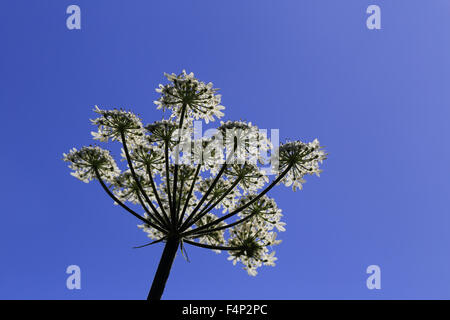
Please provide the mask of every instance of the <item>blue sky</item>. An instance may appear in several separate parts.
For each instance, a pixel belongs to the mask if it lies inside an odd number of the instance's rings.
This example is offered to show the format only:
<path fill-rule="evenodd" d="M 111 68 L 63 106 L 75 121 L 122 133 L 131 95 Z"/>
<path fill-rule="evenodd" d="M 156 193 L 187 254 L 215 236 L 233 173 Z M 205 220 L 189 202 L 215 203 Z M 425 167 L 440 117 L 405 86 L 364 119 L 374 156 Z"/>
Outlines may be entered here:
<path fill-rule="evenodd" d="M 0 13 L 1 46 L 0 103 L 3 113 L 0 129 L 2 140 L 1 164 L 0 299 L 145 299 L 163 248 L 159 245 L 137 250 L 131 247 L 147 242 L 146 235 L 136 228 L 137 220 L 113 205 L 97 183 L 85 184 L 71 177 L 61 155 L 73 146 L 89 145 L 93 105 L 131 108 L 149 122 L 162 118 L 152 103 L 158 96 L 154 89 L 163 79 L 163 72 L 193 71 L 201 80 L 214 82 L 221 90 L 227 119 L 248 119 L 262 128 L 280 128 L 280 138 L 311 140 L 317 137 L 330 153 L 321 178 L 310 177 L 303 190 L 295 193 L 282 185 L 271 192 L 286 216 L 287 230 L 279 236 L 284 241 L 277 249 L 277 267 L 261 268 L 258 277 L 251 277 L 221 255 L 199 248 L 189 248 L 190 263 L 177 256 L 163 298 L 174 299 L 450 299 L 449 133 L 450 99 L 450 3 L 446 1 L 379 0 L 313 1 L 81 1 L 3 1 Z M 82 30 L 67 30 L 65 9 L 72 3 L 81 7 Z M 67 290 L 65 269 L 72 264 L 81 266 L 82 290 Z M 365 10 L 371 4 L 381 6 L 382 30 L 367 30 Z M 366 267 L 373 264 L 380 265 L 382 290 L 366 289 Z"/>

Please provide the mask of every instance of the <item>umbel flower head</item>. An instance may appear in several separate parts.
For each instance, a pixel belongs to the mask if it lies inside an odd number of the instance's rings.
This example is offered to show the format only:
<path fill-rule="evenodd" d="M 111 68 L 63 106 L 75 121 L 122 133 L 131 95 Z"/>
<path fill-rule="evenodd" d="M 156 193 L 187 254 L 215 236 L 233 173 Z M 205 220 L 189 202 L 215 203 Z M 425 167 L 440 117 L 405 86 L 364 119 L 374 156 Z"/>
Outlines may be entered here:
<path fill-rule="evenodd" d="M 116 163 L 108 151 L 96 146 L 89 146 L 87 147 L 83 147 L 79 150 L 72 148 L 68 154 L 63 153 L 63 160 L 70 163 L 69 168 L 73 169 L 72 175 L 82 181 L 87 183 L 96 178 L 98 173 L 106 182 L 111 182 L 121 173 Z"/>
<path fill-rule="evenodd" d="M 179 247 L 185 255 L 187 244 L 219 252 L 228 251 L 230 260 L 235 264 L 240 262 L 249 275 L 256 275 L 259 266 L 274 266 L 277 259 L 273 248 L 281 242 L 276 233 L 286 231 L 283 216 L 274 199 L 267 196 L 268 192 L 278 184 L 284 184 L 294 189 L 301 188 L 306 175 L 319 174 L 321 165 L 327 156 L 317 140 L 307 143 L 299 141 L 288 141 L 274 150 L 271 142 L 259 128 L 250 122 L 240 121 L 222 121 L 214 136 L 193 138 L 191 126 L 195 120 L 213 121 L 223 116 L 224 107 L 220 105 L 221 97 L 211 83 L 204 83 L 183 70 L 179 75 L 165 75 L 169 83 L 158 87 L 159 98 L 155 102 L 158 108 L 171 112 L 165 119 L 145 124 L 134 113 L 120 109 L 104 110 L 96 106 L 94 110 L 100 117 L 90 121 L 98 129 L 92 133 L 94 139 L 103 142 L 115 141 L 121 143 L 122 172 L 109 152 L 97 146 L 84 147 L 79 150 L 75 149 L 64 155 L 64 161 L 68 162 L 74 176 L 85 182 L 96 179 L 114 202 L 141 221 L 140 227 L 154 243 L 166 243 L 164 258 L 174 257 Z M 262 166 L 264 162 L 260 154 L 272 152 L 271 165 L 273 176 L 269 176 Z"/>
<path fill-rule="evenodd" d="M 181 74 L 177 75 L 173 74 L 164 74 L 169 81 L 169 84 L 165 85 L 160 84 L 156 91 L 160 94 L 160 98 L 154 102 L 159 108 L 172 110 L 172 116 L 180 117 L 183 110 L 183 106 L 186 108 L 184 112 L 188 113 L 188 117 L 192 117 L 197 120 L 204 119 L 206 123 L 213 121 L 217 118 L 220 118 L 224 115 L 222 111 L 225 107 L 220 105 L 221 99 L 221 95 L 217 94 L 218 89 L 214 89 L 212 83 L 204 83 L 195 78 L 193 73 L 187 73 L 184 69 Z"/>
<path fill-rule="evenodd" d="M 306 181 L 302 178 L 306 175 L 310 175 L 315 174 L 319 177 L 321 170 L 318 166 L 325 160 L 327 155 L 319 144 L 319 142 L 316 138 L 313 142 L 305 143 L 298 141 L 287 142 L 279 147 L 275 157 L 272 162 L 273 170 L 277 172 L 289 169 L 286 175 L 282 181 L 286 186 L 292 186 L 294 191 L 298 188 L 302 189 L 302 184 Z"/>
<path fill-rule="evenodd" d="M 98 132 L 92 132 L 94 139 L 104 142 L 106 142 L 110 139 L 115 140 L 122 140 L 122 135 L 129 137 L 130 140 L 135 141 L 135 139 L 143 136 L 143 129 L 141 121 L 134 113 L 115 109 L 112 110 L 101 110 L 96 105 L 94 111 L 101 117 L 91 120 L 92 124 L 98 127 Z"/>

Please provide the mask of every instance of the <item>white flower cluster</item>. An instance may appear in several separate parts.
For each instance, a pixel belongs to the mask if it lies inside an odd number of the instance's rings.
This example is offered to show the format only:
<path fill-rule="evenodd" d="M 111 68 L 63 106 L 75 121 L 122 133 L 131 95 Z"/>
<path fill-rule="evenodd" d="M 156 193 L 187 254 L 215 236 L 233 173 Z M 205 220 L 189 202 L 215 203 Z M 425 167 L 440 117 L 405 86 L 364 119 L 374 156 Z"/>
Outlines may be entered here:
<path fill-rule="evenodd" d="M 227 212 L 230 208 L 234 208 L 236 203 L 239 199 L 240 195 L 239 189 L 233 188 L 230 192 L 226 193 L 227 190 L 231 187 L 232 183 L 231 181 L 223 179 L 219 179 L 217 183 L 213 188 L 210 194 L 206 199 L 207 202 L 213 199 L 217 199 L 223 195 L 225 196 L 220 203 L 216 205 L 215 209 L 222 209 L 223 213 Z M 202 180 L 197 187 L 197 191 L 202 194 L 205 194 L 213 182 L 213 178 L 207 178 Z"/>
<path fill-rule="evenodd" d="M 160 84 L 156 91 L 161 94 L 160 98 L 154 103 L 164 110 L 168 109 L 172 111 L 172 115 L 176 117 L 180 117 L 183 105 L 187 107 L 188 114 L 195 119 L 204 119 L 206 123 L 213 121 L 217 118 L 220 118 L 224 115 L 222 111 L 224 107 L 220 105 L 222 95 L 216 94 L 217 89 L 214 89 L 212 83 L 204 83 L 195 78 L 193 73 L 187 73 L 184 69 L 181 74 L 177 75 L 173 74 L 164 74 L 170 83 L 166 85 Z"/>
<path fill-rule="evenodd" d="M 136 169 L 145 171 L 148 168 L 153 169 L 157 171 L 161 171 L 164 161 L 164 155 L 158 147 L 150 145 L 145 144 L 143 140 L 143 143 L 141 144 L 134 145 L 131 151 L 130 156 Z M 124 162 L 126 159 L 126 155 L 124 150 L 122 149 L 121 157 Z"/>
<path fill-rule="evenodd" d="M 228 164 L 233 162 L 242 164 L 247 162 L 255 164 L 258 162 L 263 163 L 262 154 L 266 154 L 268 150 L 272 149 L 272 144 L 265 134 L 260 131 L 258 127 L 249 122 L 239 121 L 227 121 L 225 122 L 221 121 L 221 124 L 218 129 L 218 138 L 215 140 L 224 142 L 222 147 L 226 149 L 227 158 Z"/>
<path fill-rule="evenodd" d="M 146 125 L 145 128 L 150 135 L 147 138 L 150 143 L 162 144 L 169 141 L 169 145 L 172 146 L 176 143 L 175 134 L 177 127 L 176 123 L 170 120 L 162 120 L 160 121 L 156 121 L 153 123 Z"/>
<path fill-rule="evenodd" d="M 139 188 L 129 169 L 115 178 L 113 183 L 114 193 L 120 200 L 130 202 L 134 204 L 139 204 L 142 199 Z M 153 191 L 151 190 L 150 183 L 143 175 L 142 171 L 138 171 L 137 176 L 138 180 L 142 187 L 150 198 L 153 198 Z"/>
<path fill-rule="evenodd" d="M 324 152 L 317 139 L 312 142 L 308 143 L 304 143 L 300 141 L 294 141 L 285 143 L 280 146 L 272 159 L 272 168 L 273 172 L 282 172 L 288 168 L 290 168 L 288 172 L 282 181 L 287 186 L 291 186 L 295 192 L 297 188 L 302 189 L 302 185 L 306 181 L 302 178 L 306 175 L 316 174 L 318 177 L 322 171 L 319 166 L 328 155 Z"/>
<path fill-rule="evenodd" d="M 242 250 L 229 251 L 230 256 L 228 259 L 233 261 L 233 265 L 240 261 L 244 265 L 244 269 L 247 270 L 248 274 L 253 276 L 257 274 L 257 269 L 263 265 L 270 266 L 275 266 L 276 257 L 275 256 L 275 251 L 271 250 L 272 246 L 277 245 L 282 241 L 276 239 L 277 233 L 272 230 L 275 228 L 279 231 L 285 231 L 284 227 L 285 223 L 281 221 L 282 214 L 275 201 L 267 196 L 264 196 L 238 214 L 242 218 L 249 218 L 246 221 L 233 227 L 230 231 L 231 238 L 227 241 L 229 246 L 242 246 Z M 241 205 L 250 201 L 257 196 L 252 195 L 241 199 Z"/>
<path fill-rule="evenodd" d="M 218 246 L 225 245 L 226 243 L 225 234 L 224 230 L 217 230 L 219 231 L 214 231 L 206 234 L 203 236 L 199 238 L 199 242 L 204 244 Z M 214 221 L 218 219 L 218 217 L 211 213 L 206 214 L 206 215 L 196 222 L 196 226 L 199 227 L 203 226 Z M 223 227 L 227 225 L 226 223 L 222 221 L 218 225 L 217 223 L 217 227 Z M 222 251 L 220 250 L 215 249 L 217 250 L 213 250 L 214 252 L 219 253 Z"/>
<path fill-rule="evenodd" d="M 230 180 L 239 179 L 238 187 L 241 189 L 243 194 L 254 194 L 270 181 L 265 171 L 261 170 L 258 166 L 250 163 L 245 163 L 242 165 L 234 164 L 230 164 L 225 173 Z"/>
<path fill-rule="evenodd" d="M 63 160 L 70 163 L 68 167 L 74 171 L 70 174 L 83 182 L 87 183 L 96 178 L 96 169 L 104 179 L 109 182 L 113 182 L 120 173 L 120 171 L 116 163 L 108 151 L 96 146 L 89 146 L 87 147 L 83 147 L 79 150 L 72 148 L 68 154 L 63 153 Z"/>
<path fill-rule="evenodd" d="M 129 139 L 131 143 L 136 143 L 140 137 L 142 137 L 144 132 L 141 120 L 132 112 L 115 109 L 111 110 L 103 110 L 95 106 L 94 112 L 100 115 L 101 117 L 90 120 L 92 124 L 98 127 L 97 132 L 93 132 L 91 133 L 94 139 L 103 142 L 107 142 L 109 139 L 121 141 L 121 134 L 123 134 Z"/>

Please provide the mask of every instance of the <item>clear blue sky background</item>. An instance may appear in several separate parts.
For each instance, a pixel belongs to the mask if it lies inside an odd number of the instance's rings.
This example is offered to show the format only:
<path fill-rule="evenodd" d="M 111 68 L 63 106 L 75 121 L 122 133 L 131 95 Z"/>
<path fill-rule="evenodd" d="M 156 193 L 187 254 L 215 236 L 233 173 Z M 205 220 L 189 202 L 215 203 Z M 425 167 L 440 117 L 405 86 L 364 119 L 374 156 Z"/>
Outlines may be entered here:
<path fill-rule="evenodd" d="M 445 0 L 425 1 L 337 0 L 295 1 L 60 1 L 7 1 L 2 1 L 0 12 L 0 65 L 1 147 L 0 299 L 145 299 L 162 251 L 161 244 L 137 250 L 131 247 L 147 242 L 145 234 L 136 228 L 137 221 L 113 204 L 96 183 L 85 184 L 71 177 L 61 155 L 73 146 L 89 145 L 93 105 L 130 107 L 149 123 L 162 117 L 151 102 L 158 97 L 154 89 L 163 79 L 163 72 L 179 72 L 184 68 L 221 88 L 227 119 L 248 119 L 263 128 L 279 128 L 281 138 L 319 139 L 330 154 L 320 178 L 310 177 L 303 190 L 295 193 L 281 185 L 270 194 L 284 211 L 287 229 L 277 250 L 278 266 L 262 268 L 255 279 L 226 260 L 227 254 L 218 255 L 202 248 L 189 248 L 190 264 L 178 255 L 163 297 L 169 299 L 403 299 L 429 298 L 450 299 L 449 133 L 450 99 L 450 2 Z M 379 4 L 382 11 L 382 30 L 370 31 L 365 27 L 366 9 L 369 4 Z M 82 12 L 82 30 L 70 32 L 66 27 L 66 7 L 78 3 Z M 66 290 L 66 266 L 74 264 L 82 267 L 82 290 Z M 366 289 L 366 267 L 373 264 L 381 266 L 382 290 Z"/>

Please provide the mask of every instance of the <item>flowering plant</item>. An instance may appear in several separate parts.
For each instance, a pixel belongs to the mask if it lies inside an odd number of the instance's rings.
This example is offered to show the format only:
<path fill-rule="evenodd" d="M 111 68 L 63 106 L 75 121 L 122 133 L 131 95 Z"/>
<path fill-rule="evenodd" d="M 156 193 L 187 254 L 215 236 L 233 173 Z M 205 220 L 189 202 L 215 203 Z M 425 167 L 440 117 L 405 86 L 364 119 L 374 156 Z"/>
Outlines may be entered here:
<path fill-rule="evenodd" d="M 143 223 L 137 227 L 143 230 L 152 241 L 144 246 L 165 242 L 163 253 L 147 299 L 160 299 L 178 248 L 184 253 L 186 244 L 216 251 L 227 251 L 232 264 L 241 263 L 248 274 L 254 276 L 261 265 L 274 266 L 277 259 L 273 247 L 281 242 L 277 237 L 277 232 L 285 231 L 283 216 L 274 199 L 266 195 L 277 183 L 292 187 L 294 191 L 303 186 L 305 175 L 320 174 L 319 166 L 327 156 L 316 139 L 308 144 L 298 141 L 287 142 L 275 148 L 263 132 L 251 123 L 242 121 L 223 121 L 211 137 L 192 138 L 194 121 L 214 121 L 222 117 L 221 97 L 211 83 L 206 84 L 195 78 L 193 74 L 183 71 L 180 75 L 166 74 L 168 83 L 155 90 L 161 95 L 155 103 L 159 109 L 171 111 L 167 119 L 144 125 L 139 117 L 131 112 L 117 109 L 105 110 L 95 107 L 98 117 L 90 122 L 98 129 L 92 133 L 94 139 L 102 142 L 117 141 L 122 144 L 121 159 L 127 162 L 127 167 L 121 171 L 109 151 L 96 146 L 87 146 L 78 150 L 74 148 L 63 157 L 73 171 L 72 175 L 86 183 L 96 179 L 108 195 L 120 206 Z M 271 182 L 268 172 L 261 167 L 269 160 L 274 177 Z M 142 215 L 131 208 L 130 204 L 139 205 L 143 211 Z M 271 150 L 271 158 L 263 157 Z"/>

